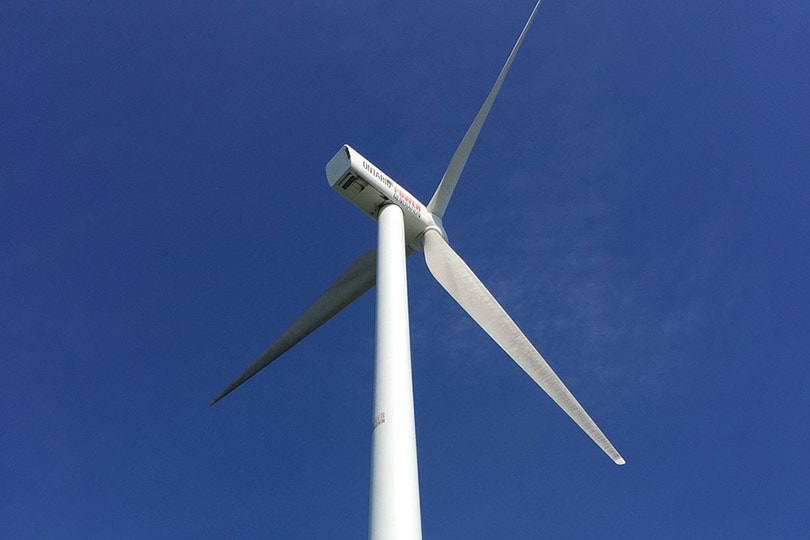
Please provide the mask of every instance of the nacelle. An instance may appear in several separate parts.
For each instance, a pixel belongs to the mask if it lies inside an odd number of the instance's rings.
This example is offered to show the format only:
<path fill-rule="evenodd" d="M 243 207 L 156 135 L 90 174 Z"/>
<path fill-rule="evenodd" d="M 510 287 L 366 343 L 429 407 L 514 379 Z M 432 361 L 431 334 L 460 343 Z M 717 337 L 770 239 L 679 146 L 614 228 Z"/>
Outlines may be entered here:
<path fill-rule="evenodd" d="M 428 227 L 435 227 L 445 236 L 440 220 L 428 211 L 426 207 L 415 197 L 348 145 L 344 145 L 326 165 L 326 173 L 330 186 L 376 221 L 383 204 L 394 203 L 402 209 L 404 216 L 405 238 L 407 246 L 416 251 L 422 251 L 422 241 L 421 236 Z"/>

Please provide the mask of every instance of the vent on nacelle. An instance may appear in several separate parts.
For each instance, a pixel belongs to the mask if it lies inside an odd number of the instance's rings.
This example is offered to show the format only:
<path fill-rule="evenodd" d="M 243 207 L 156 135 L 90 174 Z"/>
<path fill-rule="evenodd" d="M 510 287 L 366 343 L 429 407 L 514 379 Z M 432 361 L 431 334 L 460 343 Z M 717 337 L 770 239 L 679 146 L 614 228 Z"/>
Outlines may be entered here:
<path fill-rule="evenodd" d="M 339 184 L 344 190 L 348 190 L 356 194 L 361 192 L 368 185 L 366 181 L 353 175 L 352 173 L 347 173 L 341 180 Z"/>

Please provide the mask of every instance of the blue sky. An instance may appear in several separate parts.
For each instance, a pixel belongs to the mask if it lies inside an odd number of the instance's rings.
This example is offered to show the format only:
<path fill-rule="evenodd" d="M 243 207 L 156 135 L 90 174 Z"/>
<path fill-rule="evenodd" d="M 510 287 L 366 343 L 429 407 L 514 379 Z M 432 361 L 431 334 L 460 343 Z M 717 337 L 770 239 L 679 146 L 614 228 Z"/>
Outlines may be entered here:
<path fill-rule="evenodd" d="M 375 224 L 327 187 L 323 167 L 341 145 L 348 142 L 426 203 L 464 131 L 484 98 L 532 7 L 529 1 L 500 2 L 303 2 L 4 2 L 0 8 L 0 360 L 6 386 L 0 397 L 0 537 L 11 538 L 363 538 L 367 530 L 374 294 L 364 297 L 214 408 L 207 403 L 296 317 L 353 259 L 376 244 Z M 409 260 L 411 329 L 424 538 L 797 538 L 810 529 L 810 394 L 803 388 L 809 377 L 810 144 L 810 8 L 806 2 L 545 2 L 493 109 L 444 219 L 452 244 L 494 293 L 629 462 L 616 468 L 429 277 L 420 254 Z"/>

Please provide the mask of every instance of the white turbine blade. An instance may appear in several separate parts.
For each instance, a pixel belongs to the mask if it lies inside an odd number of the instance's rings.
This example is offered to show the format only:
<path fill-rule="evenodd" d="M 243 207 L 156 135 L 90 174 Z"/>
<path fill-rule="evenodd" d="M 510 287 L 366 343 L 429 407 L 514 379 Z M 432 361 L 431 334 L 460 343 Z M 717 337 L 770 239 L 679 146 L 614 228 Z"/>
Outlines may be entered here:
<path fill-rule="evenodd" d="M 270 346 L 241 374 L 209 404 L 214 404 L 254 375 L 373 287 L 376 281 L 376 248 L 360 257 L 346 269 L 336 281 Z"/>
<path fill-rule="evenodd" d="M 432 197 L 427 207 L 428 211 L 442 218 L 461 174 L 496 97 L 534 19 L 542 1 L 538 0 L 532 12 L 494 84 L 488 95 L 451 159 L 436 191 Z"/>
<path fill-rule="evenodd" d="M 424 236 L 424 249 L 427 266 L 435 278 L 458 303 L 498 344 L 585 432 L 616 464 L 623 465 L 625 461 L 559 378 L 514 322 L 472 271 L 446 242 L 438 231 L 429 229 Z"/>

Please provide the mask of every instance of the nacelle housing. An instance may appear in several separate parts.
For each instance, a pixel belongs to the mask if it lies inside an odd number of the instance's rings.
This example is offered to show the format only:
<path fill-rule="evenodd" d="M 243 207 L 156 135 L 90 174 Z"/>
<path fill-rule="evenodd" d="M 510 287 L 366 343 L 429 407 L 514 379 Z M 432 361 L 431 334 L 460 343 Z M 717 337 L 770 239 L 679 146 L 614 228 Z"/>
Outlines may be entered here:
<path fill-rule="evenodd" d="M 435 227 L 444 235 L 440 220 L 430 213 L 421 202 L 351 147 L 345 144 L 326 165 L 326 173 L 330 186 L 376 221 L 381 207 L 392 202 L 402 209 L 404 216 L 405 239 L 407 246 L 416 251 L 422 251 L 421 235 L 429 227 Z"/>

